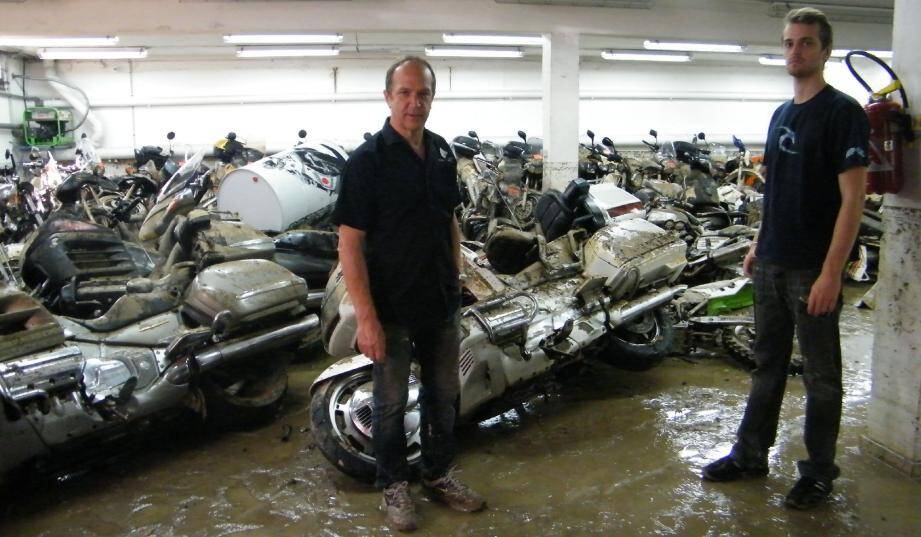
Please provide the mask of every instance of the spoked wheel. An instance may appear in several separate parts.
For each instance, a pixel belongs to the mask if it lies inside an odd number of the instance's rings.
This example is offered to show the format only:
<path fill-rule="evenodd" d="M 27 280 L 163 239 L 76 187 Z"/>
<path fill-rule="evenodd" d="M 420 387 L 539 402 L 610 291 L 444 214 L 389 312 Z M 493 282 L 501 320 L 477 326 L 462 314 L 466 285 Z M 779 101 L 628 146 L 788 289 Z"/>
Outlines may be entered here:
<path fill-rule="evenodd" d="M 376 474 L 376 465 L 372 437 L 373 387 L 371 370 L 367 369 L 334 378 L 318 386 L 311 400 L 311 418 L 313 435 L 321 452 L 330 462 L 347 475 L 366 482 L 373 482 Z M 409 379 L 409 390 L 407 408 L 404 417 L 407 451 L 407 460 L 410 466 L 418 466 L 421 461 L 421 416 L 419 402 L 420 383 L 412 374 Z"/>
<path fill-rule="evenodd" d="M 216 426 L 223 428 L 247 427 L 265 422 L 275 416 L 287 391 L 288 382 L 287 371 L 288 356 L 269 360 L 261 360 L 254 364 L 249 363 L 242 365 L 217 369 L 201 378 L 200 383 L 207 407 L 206 419 Z"/>
<path fill-rule="evenodd" d="M 513 213 L 518 222 L 523 225 L 527 225 L 533 221 L 535 217 L 535 211 L 539 195 L 534 193 L 529 192 L 513 206 Z"/>
<path fill-rule="evenodd" d="M 632 320 L 619 326 L 613 331 L 606 334 L 600 358 L 616 367 L 633 371 L 645 371 L 661 363 L 672 342 L 674 334 L 673 324 L 671 316 L 662 308 L 652 311 L 648 311 Z"/>

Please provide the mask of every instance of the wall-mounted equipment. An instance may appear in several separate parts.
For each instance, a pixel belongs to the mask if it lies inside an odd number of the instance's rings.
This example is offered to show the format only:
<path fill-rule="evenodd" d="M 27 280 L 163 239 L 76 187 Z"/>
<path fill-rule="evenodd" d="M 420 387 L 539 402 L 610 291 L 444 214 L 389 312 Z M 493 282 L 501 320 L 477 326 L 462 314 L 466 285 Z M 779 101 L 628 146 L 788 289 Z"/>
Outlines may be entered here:
<path fill-rule="evenodd" d="M 72 132 L 67 129 L 68 124 L 74 119 L 70 110 L 42 106 L 44 107 L 29 107 L 25 109 L 23 116 L 23 141 L 25 145 L 43 148 L 65 148 L 74 146 L 74 138 Z"/>

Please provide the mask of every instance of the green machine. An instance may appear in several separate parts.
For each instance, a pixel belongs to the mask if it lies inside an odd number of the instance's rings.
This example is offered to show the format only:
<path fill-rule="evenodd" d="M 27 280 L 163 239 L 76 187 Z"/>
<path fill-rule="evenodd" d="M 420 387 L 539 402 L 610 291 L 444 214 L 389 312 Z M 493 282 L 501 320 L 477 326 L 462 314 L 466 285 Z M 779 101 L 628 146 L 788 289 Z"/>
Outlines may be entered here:
<path fill-rule="evenodd" d="M 67 125 L 74 119 L 71 110 L 40 106 L 26 108 L 23 117 L 23 140 L 26 145 L 35 147 L 50 148 L 74 147 L 74 135 L 67 130 Z"/>

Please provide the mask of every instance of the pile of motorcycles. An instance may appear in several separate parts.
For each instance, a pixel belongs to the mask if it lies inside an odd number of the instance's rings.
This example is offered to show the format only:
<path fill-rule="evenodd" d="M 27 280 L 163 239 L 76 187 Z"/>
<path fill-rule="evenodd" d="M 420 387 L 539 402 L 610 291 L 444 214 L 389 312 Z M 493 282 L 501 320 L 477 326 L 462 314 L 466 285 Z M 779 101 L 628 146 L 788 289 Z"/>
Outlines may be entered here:
<path fill-rule="evenodd" d="M 312 433 L 323 454 L 341 471 L 363 480 L 374 479 L 371 361 L 355 350 L 357 321 L 337 263 L 337 236 L 328 219 L 337 196 L 347 153 L 335 144 L 307 142 L 302 130 L 292 148 L 267 157 L 230 133 L 215 144 L 213 167 L 204 165 L 205 152 L 178 154 L 170 132 L 168 149 L 148 145 L 135 151 L 136 160 L 123 176 L 107 177 L 89 141 L 82 139 L 74 164 L 62 165 L 38 150 L 0 170 L 0 222 L 2 226 L 0 313 L 0 476 L 19 466 L 67 455 L 122 437 L 144 423 L 191 410 L 217 425 L 245 425 L 272 417 L 286 392 L 288 362 L 318 336 L 329 354 L 342 358 L 320 374 L 310 388 Z M 762 179 L 742 141 L 735 140 L 737 152 L 728 159 L 699 134 L 690 142 L 647 142 L 649 152 L 625 156 L 606 138 L 580 145 L 579 175 L 562 190 L 543 190 L 542 141 L 518 131 L 519 139 L 502 145 L 481 139 L 474 130 L 453 140 L 463 201 L 457 215 L 463 233 L 463 298 L 458 419 L 473 422 L 495 415 L 541 389 L 546 381 L 592 357 L 632 371 L 652 368 L 668 353 L 715 348 L 750 364 L 753 321 L 734 312 L 751 304 L 751 290 L 739 267 L 760 219 Z M 411 464 L 420 459 L 419 380 L 412 374 L 405 423 Z"/>

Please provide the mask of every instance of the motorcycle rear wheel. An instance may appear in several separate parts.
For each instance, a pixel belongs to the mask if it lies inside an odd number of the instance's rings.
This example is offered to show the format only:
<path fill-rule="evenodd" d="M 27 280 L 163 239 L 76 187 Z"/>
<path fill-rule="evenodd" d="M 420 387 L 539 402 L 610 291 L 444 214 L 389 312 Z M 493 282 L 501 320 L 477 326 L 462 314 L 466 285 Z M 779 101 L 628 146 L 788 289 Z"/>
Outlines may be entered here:
<path fill-rule="evenodd" d="M 289 360 L 287 356 L 258 361 L 258 363 L 218 369 L 201 378 L 200 385 L 206 404 L 206 418 L 211 424 L 220 428 L 243 428 L 265 423 L 276 415 L 287 392 L 288 385 L 287 366 Z"/>
<path fill-rule="evenodd" d="M 645 371 L 661 363 L 673 342 L 674 332 L 672 317 L 662 308 L 653 311 L 649 311 L 609 332 L 604 338 L 603 345 L 598 357 L 613 366 L 630 371 Z"/>
<path fill-rule="evenodd" d="M 373 482 L 376 476 L 376 463 L 371 432 L 371 414 L 373 410 L 372 373 L 370 369 L 363 369 L 343 376 L 330 379 L 317 387 L 311 399 L 310 410 L 313 437 L 322 454 L 340 471 L 360 481 Z M 421 419 L 418 404 L 410 404 L 403 418 L 407 442 L 407 463 L 415 470 L 421 463 Z M 412 375 L 409 380 L 411 392 L 419 386 Z"/>

